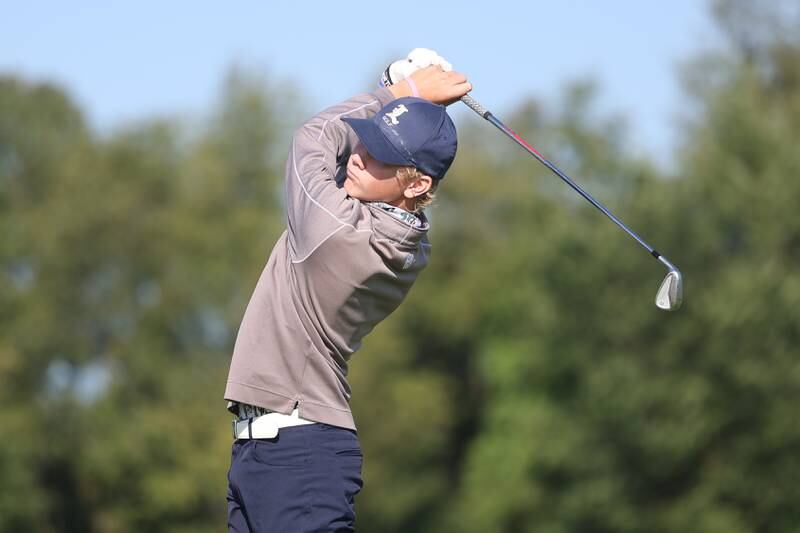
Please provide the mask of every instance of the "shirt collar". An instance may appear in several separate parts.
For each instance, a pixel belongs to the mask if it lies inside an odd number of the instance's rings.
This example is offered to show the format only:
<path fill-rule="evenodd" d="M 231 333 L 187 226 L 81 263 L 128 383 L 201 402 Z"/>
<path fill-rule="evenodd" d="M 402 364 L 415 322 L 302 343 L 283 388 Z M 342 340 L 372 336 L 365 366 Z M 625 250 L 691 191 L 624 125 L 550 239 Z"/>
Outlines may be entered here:
<path fill-rule="evenodd" d="M 384 202 L 379 201 L 375 202 L 369 202 L 390 214 L 394 217 L 416 228 L 422 227 L 424 223 L 420 217 L 413 213 L 396 206 L 391 205 Z"/>

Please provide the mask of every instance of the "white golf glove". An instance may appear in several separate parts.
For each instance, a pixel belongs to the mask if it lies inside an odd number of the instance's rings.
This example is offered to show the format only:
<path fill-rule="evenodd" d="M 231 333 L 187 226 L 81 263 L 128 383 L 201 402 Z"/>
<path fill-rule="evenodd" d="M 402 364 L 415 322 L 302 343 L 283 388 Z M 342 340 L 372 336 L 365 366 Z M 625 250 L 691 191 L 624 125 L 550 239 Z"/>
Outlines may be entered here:
<path fill-rule="evenodd" d="M 395 61 L 388 66 L 383 73 L 380 80 L 382 86 L 386 87 L 398 83 L 418 70 L 433 65 L 440 65 L 444 71 L 452 71 L 452 65 L 434 51 L 426 48 L 415 48 L 408 54 L 407 58 Z"/>

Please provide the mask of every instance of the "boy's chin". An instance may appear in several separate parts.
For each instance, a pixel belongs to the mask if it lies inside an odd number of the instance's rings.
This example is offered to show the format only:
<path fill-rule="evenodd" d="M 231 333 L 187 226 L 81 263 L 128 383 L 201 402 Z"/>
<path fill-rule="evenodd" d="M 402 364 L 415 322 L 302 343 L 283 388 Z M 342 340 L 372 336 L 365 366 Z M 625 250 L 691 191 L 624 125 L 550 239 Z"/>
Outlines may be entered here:
<path fill-rule="evenodd" d="M 370 201 L 358 188 L 354 186 L 347 180 L 344 184 L 343 188 L 349 197 L 361 201 Z"/>

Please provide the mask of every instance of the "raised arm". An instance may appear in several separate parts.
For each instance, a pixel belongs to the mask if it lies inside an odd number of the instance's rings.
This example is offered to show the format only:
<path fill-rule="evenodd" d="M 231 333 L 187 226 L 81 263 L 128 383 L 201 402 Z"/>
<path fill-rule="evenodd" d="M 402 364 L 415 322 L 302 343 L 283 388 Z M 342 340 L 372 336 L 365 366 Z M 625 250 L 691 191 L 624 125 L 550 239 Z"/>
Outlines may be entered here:
<path fill-rule="evenodd" d="M 357 140 L 355 133 L 342 121 L 341 117 L 366 118 L 372 116 L 383 106 L 395 98 L 391 91 L 384 88 L 371 93 L 360 94 L 346 101 L 328 108 L 312 118 L 295 131 L 287 159 L 285 187 L 289 237 L 293 260 L 302 260 L 332 233 L 345 224 L 343 219 L 352 206 L 344 190 L 338 187 L 335 180 L 338 166 L 344 165 Z"/>

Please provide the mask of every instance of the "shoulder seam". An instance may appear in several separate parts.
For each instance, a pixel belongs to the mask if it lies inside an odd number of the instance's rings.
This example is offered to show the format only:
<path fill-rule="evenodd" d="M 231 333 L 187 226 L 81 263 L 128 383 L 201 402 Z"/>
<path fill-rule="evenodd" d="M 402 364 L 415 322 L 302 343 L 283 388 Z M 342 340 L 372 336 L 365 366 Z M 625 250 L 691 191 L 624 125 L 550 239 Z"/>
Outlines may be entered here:
<path fill-rule="evenodd" d="M 342 224 L 339 226 L 326 236 L 315 246 L 306 254 L 306 256 L 300 259 L 292 259 L 291 262 L 293 264 L 298 264 L 303 262 L 307 259 L 321 246 L 330 238 L 336 233 L 345 227 L 345 224 Z"/>
<path fill-rule="evenodd" d="M 314 246 L 311 252 L 304 257 L 301 261 L 307 259 L 321 244 L 342 227 L 347 226 L 358 232 L 367 232 L 372 233 L 372 230 L 368 229 L 359 229 L 352 225 L 340 219 L 333 213 L 317 201 L 308 191 L 303 181 L 300 177 L 297 169 L 296 158 L 296 151 L 295 144 L 293 141 L 292 146 L 292 165 L 295 176 L 304 194 L 311 202 L 333 218 L 340 226 L 330 234 L 324 238 L 321 242 Z"/>

